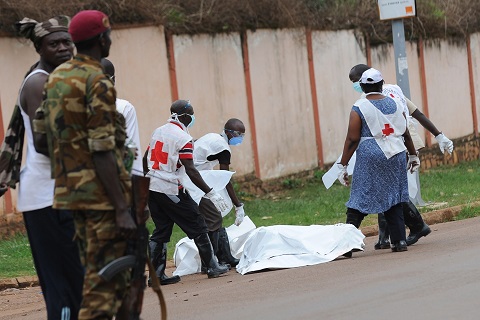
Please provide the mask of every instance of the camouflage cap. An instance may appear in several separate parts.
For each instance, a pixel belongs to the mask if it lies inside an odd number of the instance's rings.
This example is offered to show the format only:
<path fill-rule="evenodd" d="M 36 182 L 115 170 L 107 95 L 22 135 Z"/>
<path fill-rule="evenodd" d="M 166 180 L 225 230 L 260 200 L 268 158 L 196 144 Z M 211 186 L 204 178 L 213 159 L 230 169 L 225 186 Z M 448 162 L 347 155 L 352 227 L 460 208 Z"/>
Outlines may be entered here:
<path fill-rule="evenodd" d="M 60 15 L 47 20 L 43 22 L 37 22 L 36 20 L 25 17 L 24 19 L 15 23 L 15 27 L 18 33 L 22 36 L 29 39 L 35 43 L 36 42 L 45 36 L 51 33 L 61 31 L 68 32 L 68 29 L 70 21 L 70 17 L 64 15 Z"/>

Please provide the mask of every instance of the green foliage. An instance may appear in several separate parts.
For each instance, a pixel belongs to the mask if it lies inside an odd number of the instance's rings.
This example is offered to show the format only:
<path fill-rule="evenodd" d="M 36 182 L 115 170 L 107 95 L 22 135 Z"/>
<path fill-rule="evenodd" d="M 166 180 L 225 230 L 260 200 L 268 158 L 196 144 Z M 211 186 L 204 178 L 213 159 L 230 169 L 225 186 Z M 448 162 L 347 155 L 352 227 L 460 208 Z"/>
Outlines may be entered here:
<path fill-rule="evenodd" d="M 295 0 L 225 0 L 221 1 L 211 0 L 125 0 L 121 1 L 73 0 L 61 2 L 54 0 L 44 0 L 41 5 L 29 0 L 17 0 L 13 1 L 1 0 L 0 5 L 0 31 L 11 34 L 13 31 L 12 24 L 26 16 L 41 21 L 45 20 L 61 13 L 72 16 L 80 10 L 87 9 L 101 10 L 109 15 L 113 26 L 131 24 L 163 24 L 170 32 L 181 34 L 236 32 L 266 28 L 274 29 L 307 27 L 316 30 L 330 30 L 357 29 L 373 44 L 391 41 L 391 25 L 389 21 L 379 21 L 377 1 L 369 0 Z M 463 37 L 467 34 L 480 31 L 480 1 L 462 0 L 417 0 L 417 16 L 405 20 L 406 38 L 411 40 L 419 37 L 428 38 Z"/>
<path fill-rule="evenodd" d="M 282 184 L 283 188 L 290 189 L 296 188 L 297 187 L 301 185 L 301 181 L 298 179 L 293 179 L 289 178 L 284 180 L 283 179 Z"/>

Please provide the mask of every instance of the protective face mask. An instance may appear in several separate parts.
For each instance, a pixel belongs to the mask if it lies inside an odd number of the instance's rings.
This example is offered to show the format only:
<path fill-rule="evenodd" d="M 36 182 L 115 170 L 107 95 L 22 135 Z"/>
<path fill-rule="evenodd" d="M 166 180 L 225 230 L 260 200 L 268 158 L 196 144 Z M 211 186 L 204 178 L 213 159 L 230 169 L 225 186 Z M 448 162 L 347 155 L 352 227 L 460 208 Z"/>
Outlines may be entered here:
<path fill-rule="evenodd" d="M 189 128 L 193 127 L 193 126 L 195 122 L 195 116 L 193 115 L 188 115 L 191 117 L 191 121 L 188 125 L 187 127 Z"/>
<path fill-rule="evenodd" d="M 229 145 L 235 146 L 236 145 L 240 145 L 243 141 L 244 136 L 243 138 L 243 136 L 239 136 L 237 137 L 232 137 L 229 141 Z"/>
<path fill-rule="evenodd" d="M 354 90 L 360 93 L 364 92 L 363 91 L 360 85 L 360 83 L 358 80 L 357 82 L 353 82 L 352 85 Z"/>

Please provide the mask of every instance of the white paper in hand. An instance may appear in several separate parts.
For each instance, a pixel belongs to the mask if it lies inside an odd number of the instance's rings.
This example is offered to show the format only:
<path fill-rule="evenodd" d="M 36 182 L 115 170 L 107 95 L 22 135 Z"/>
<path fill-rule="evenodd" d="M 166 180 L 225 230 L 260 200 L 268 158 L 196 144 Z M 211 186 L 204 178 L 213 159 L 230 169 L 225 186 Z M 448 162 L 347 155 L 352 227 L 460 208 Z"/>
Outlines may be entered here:
<path fill-rule="evenodd" d="M 337 160 L 331 168 L 322 176 L 322 180 L 326 188 L 329 189 L 337 179 L 339 174 L 340 170 L 336 164 L 341 162 L 342 153 Z M 352 175 L 353 173 L 354 168 L 356 160 L 356 152 L 354 152 L 351 158 L 347 167 L 347 171 L 348 175 Z"/>
<path fill-rule="evenodd" d="M 223 197 L 228 204 L 228 208 L 220 213 L 224 216 L 229 213 L 233 207 L 233 204 L 225 188 L 232 176 L 235 172 L 224 170 L 203 170 L 199 171 L 204 181 L 218 193 Z M 180 177 L 181 183 L 188 191 L 193 200 L 198 204 L 205 193 L 193 184 L 189 177 L 185 174 Z"/>

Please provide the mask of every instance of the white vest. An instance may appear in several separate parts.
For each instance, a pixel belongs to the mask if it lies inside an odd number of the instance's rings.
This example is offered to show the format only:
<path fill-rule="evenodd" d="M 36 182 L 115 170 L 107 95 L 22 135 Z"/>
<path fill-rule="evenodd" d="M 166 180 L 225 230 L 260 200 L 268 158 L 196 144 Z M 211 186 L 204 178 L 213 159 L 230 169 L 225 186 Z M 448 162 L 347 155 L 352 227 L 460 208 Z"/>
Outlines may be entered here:
<path fill-rule="evenodd" d="M 388 84 L 384 84 L 382 92 L 383 94 L 390 97 L 396 101 L 404 110 L 407 119 L 407 123 L 408 129 L 414 145 L 416 150 L 423 148 L 425 145 L 417 131 L 416 127 L 417 123 L 416 121 L 410 114 L 405 97 L 401 89 L 398 85 Z"/>
<path fill-rule="evenodd" d="M 194 163 L 198 171 L 199 170 L 212 170 L 215 166 L 219 164 L 218 160 L 209 161 L 207 158 L 212 155 L 215 155 L 223 151 L 228 150 L 231 154 L 231 150 L 226 139 L 222 135 L 215 133 L 208 133 L 195 141 L 194 156 Z"/>
<path fill-rule="evenodd" d="M 170 119 L 168 123 L 158 128 L 153 132 L 147 156 L 149 171 L 147 175 L 151 178 L 150 183 L 150 190 L 167 194 L 178 195 L 178 189 L 179 177 L 185 174 L 185 170 L 183 166 L 177 169 L 177 165 L 179 162 L 179 152 L 192 138 L 185 130 L 183 125 L 175 121 Z M 159 155 L 157 158 L 163 158 L 163 161 L 152 161 L 152 151 Z"/>
<path fill-rule="evenodd" d="M 43 70 L 36 69 L 27 76 L 24 80 L 19 91 L 17 103 L 20 108 L 24 124 L 27 143 L 26 159 L 25 163 L 20 172 L 20 178 L 17 202 L 17 209 L 22 212 L 42 209 L 53 205 L 54 185 L 55 181 L 51 177 L 51 168 L 50 159 L 36 151 L 33 142 L 33 135 L 29 116 L 23 110 L 20 103 L 20 96 L 26 81 L 33 75 L 37 73 L 42 73 L 48 75 L 49 73 Z"/>
<path fill-rule="evenodd" d="M 405 97 L 401 89 L 398 85 L 389 84 L 385 84 L 382 89 L 382 93 L 386 96 L 387 96 L 391 98 L 400 106 L 407 116 L 409 116 L 409 112 L 406 101 Z"/>
<path fill-rule="evenodd" d="M 406 150 L 406 149 L 402 135 L 406 132 L 406 120 L 403 115 L 403 111 L 400 105 L 396 102 L 397 108 L 394 114 L 385 115 L 372 104 L 368 99 L 364 98 L 357 101 L 354 105 L 358 106 L 363 115 L 373 137 L 387 158 L 388 159 L 397 154 Z"/>

